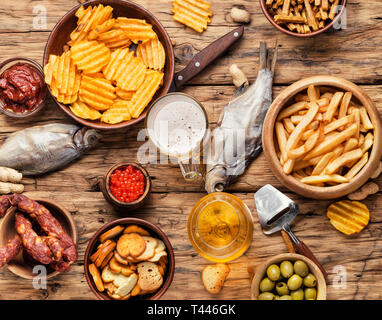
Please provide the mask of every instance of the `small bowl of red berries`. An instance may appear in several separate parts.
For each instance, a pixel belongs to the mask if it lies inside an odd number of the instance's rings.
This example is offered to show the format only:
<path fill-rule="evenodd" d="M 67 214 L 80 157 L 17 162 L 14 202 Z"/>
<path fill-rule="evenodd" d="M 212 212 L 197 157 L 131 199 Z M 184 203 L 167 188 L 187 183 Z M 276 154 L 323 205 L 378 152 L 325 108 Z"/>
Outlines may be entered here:
<path fill-rule="evenodd" d="M 106 173 L 101 184 L 101 190 L 106 200 L 118 209 L 127 209 L 131 210 L 139 208 L 143 205 L 151 191 L 151 180 L 149 174 L 143 167 L 138 164 L 133 162 L 127 163 L 119 163 L 110 168 Z"/>

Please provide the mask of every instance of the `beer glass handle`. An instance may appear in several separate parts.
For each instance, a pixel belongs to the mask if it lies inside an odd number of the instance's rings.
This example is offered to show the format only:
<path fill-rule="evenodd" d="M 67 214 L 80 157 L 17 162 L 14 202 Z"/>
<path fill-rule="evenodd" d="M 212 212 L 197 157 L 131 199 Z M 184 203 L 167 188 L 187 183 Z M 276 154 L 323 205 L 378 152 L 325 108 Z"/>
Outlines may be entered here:
<path fill-rule="evenodd" d="M 183 160 L 177 160 L 184 178 L 186 181 L 191 182 L 201 180 L 203 177 L 202 169 L 202 165 L 193 163 L 192 158 L 191 159 Z"/>

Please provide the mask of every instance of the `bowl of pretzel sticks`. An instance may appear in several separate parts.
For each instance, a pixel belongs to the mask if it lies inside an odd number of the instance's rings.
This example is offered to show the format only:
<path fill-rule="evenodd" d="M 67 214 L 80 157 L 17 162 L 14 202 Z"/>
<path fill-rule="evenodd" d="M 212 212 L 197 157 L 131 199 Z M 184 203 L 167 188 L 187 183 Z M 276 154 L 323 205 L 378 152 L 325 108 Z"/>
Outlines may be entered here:
<path fill-rule="evenodd" d="M 315 76 L 298 81 L 282 91 L 270 107 L 265 119 L 263 129 L 263 142 L 264 152 L 271 169 L 276 176 L 287 188 L 307 198 L 322 199 L 331 199 L 344 196 L 354 191 L 363 185 L 376 170 L 382 155 L 382 140 L 378 138 L 382 133 L 382 126 L 378 111 L 372 100 L 365 91 L 353 83 L 343 79 L 331 76 Z"/>
<path fill-rule="evenodd" d="M 260 4 L 263 12 L 266 17 L 273 26 L 284 33 L 294 36 L 303 38 L 310 37 L 320 34 L 330 29 L 339 24 L 341 17 L 345 12 L 347 0 L 260 0 Z"/>

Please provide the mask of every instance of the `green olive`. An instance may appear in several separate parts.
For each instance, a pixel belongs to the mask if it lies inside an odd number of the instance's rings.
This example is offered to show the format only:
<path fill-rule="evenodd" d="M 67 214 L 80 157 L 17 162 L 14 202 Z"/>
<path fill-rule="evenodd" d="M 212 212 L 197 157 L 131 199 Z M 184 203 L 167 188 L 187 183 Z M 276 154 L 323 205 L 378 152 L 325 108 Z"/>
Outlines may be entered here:
<path fill-rule="evenodd" d="M 284 295 L 280 297 L 280 300 L 292 300 L 292 297 L 289 295 Z"/>
<path fill-rule="evenodd" d="M 282 295 L 287 295 L 289 294 L 289 290 L 287 284 L 284 282 L 278 282 L 276 285 L 276 290 L 279 295 L 284 296 Z"/>
<path fill-rule="evenodd" d="M 299 289 L 291 292 L 291 294 L 290 294 L 293 300 L 304 300 L 304 292 L 302 288 Z"/>
<path fill-rule="evenodd" d="M 280 265 L 280 267 L 281 273 L 284 278 L 289 278 L 293 275 L 294 271 L 292 263 L 289 261 L 283 261 Z"/>
<path fill-rule="evenodd" d="M 300 260 L 296 260 L 294 264 L 294 272 L 300 276 L 302 277 L 306 277 L 308 275 L 309 271 L 309 269 L 306 263 Z"/>
<path fill-rule="evenodd" d="M 273 290 L 275 285 L 275 283 L 268 278 L 264 278 L 260 283 L 260 285 L 259 287 L 262 292 L 269 292 Z"/>
<path fill-rule="evenodd" d="M 275 264 L 271 264 L 267 269 L 267 275 L 270 280 L 275 281 L 279 280 L 280 276 L 280 268 Z"/>
<path fill-rule="evenodd" d="M 265 292 L 261 293 L 258 297 L 258 300 L 274 300 L 275 298 L 274 294 L 270 292 Z"/>
<path fill-rule="evenodd" d="M 317 290 L 314 288 L 306 288 L 305 291 L 305 299 L 308 300 L 315 300 L 317 296 Z"/>
<path fill-rule="evenodd" d="M 317 281 L 315 276 L 313 274 L 309 273 L 304 279 L 304 286 L 309 287 L 315 287 L 317 285 Z"/>
<path fill-rule="evenodd" d="M 288 279 L 287 284 L 288 288 L 291 290 L 296 290 L 300 288 L 302 284 L 303 280 L 299 275 L 295 274 Z"/>
<path fill-rule="evenodd" d="M 274 300 L 280 300 L 280 296 L 279 295 L 275 295 L 274 298 Z"/>

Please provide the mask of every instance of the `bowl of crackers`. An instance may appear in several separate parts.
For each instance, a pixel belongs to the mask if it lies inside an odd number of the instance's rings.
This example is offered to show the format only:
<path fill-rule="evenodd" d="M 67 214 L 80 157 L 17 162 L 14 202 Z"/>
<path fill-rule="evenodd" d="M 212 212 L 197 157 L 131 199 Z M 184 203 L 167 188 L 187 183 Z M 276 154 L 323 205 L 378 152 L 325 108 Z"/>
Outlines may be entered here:
<path fill-rule="evenodd" d="M 377 169 L 382 153 L 382 140 L 377 138 L 382 135 L 382 126 L 377 108 L 365 91 L 353 83 L 343 79 L 331 76 L 315 76 L 298 81 L 282 91 L 272 104 L 264 120 L 263 135 L 264 152 L 271 169 L 276 176 L 287 188 L 307 198 L 322 199 L 331 199 L 341 197 L 349 194 L 361 187 L 373 174 Z"/>
<path fill-rule="evenodd" d="M 134 124 L 145 118 L 147 108 L 151 102 L 169 91 L 174 75 L 174 55 L 171 41 L 165 29 L 154 15 L 144 8 L 130 1 L 114 0 L 97 0 L 84 3 L 75 7 L 62 17 L 51 32 L 46 45 L 43 60 L 45 80 L 50 93 L 55 101 L 62 110 L 81 124 L 101 130 L 124 128 Z"/>
<path fill-rule="evenodd" d="M 123 218 L 111 222 L 103 226 L 91 239 L 86 250 L 84 265 L 86 279 L 93 293 L 101 300 L 158 300 L 167 290 L 172 282 L 175 269 L 175 259 L 172 245 L 162 230 L 150 222 L 136 218 Z"/>
<path fill-rule="evenodd" d="M 346 13 L 345 11 L 347 0 L 264 0 L 260 0 L 260 4 L 263 12 L 267 19 L 274 27 L 282 32 L 292 36 L 304 38 L 314 36 L 322 33 L 332 28 L 341 29 L 341 16 Z"/>

